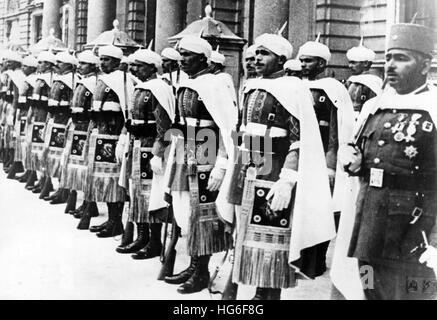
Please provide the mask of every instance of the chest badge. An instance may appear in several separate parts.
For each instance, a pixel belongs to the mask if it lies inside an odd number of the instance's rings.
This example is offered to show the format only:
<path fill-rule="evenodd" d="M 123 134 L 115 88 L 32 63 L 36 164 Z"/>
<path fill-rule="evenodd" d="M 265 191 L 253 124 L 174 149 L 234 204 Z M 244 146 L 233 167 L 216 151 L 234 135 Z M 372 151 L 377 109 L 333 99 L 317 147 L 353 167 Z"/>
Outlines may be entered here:
<path fill-rule="evenodd" d="M 412 159 L 418 155 L 418 151 L 416 147 L 412 146 L 407 146 L 404 151 L 405 155 L 409 158 Z"/>
<path fill-rule="evenodd" d="M 432 132 L 433 128 L 433 123 L 428 121 L 424 121 L 422 125 L 422 130 L 429 133 Z"/>

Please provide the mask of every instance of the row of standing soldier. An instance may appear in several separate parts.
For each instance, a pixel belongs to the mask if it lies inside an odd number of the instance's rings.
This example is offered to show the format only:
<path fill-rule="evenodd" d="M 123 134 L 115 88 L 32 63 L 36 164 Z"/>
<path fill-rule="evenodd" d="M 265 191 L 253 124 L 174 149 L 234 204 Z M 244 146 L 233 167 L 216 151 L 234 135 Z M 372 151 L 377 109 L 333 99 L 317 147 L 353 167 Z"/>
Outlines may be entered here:
<path fill-rule="evenodd" d="M 382 94 L 382 80 L 368 72 L 376 55 L 361 44 L 347 53 L 353 74 L 344 85 L 335 79 L 321 77 L 331 58 L 330 49 L 317 40 L 305 43 L 299 50 L 297 63 L 291 59 L 294 47 L 279 34 L 263 34 L 245 52 L 247 77 L 237 97 L 231 77 L 223 71 L 225 57 L 213 49 L 207 41 L 197 36 L 186 36 L 179 43 L 178 50 L 167 48 L 160 55 L 148 49 L 139 50 L 129 57 L 129 72 L 119 70 L 124 52 L 113 46 L 99 48 L 99 58 L 90 51 L 80 53 L 77 59 L 65 52 L 57 53 L 43 52 L 36 59 L 9 52 L 5 57 L 9 70 L 4 73 L 2 144 L 5 165 L 11 178 L 24 167 L 26 173 L 19 178 L 28 188 L 53 204 L 67 202 L 66 212 L 80 218 L 79 229 L 89 229 L 104 238 L 123 234 L 122 242 L 116 250 L 120 253 L 132 253 L 134 259 L 149 259 L 160 255 L 165 265 L 158 278 L 172 284 L 179 284 L 178 293 L 193 293 L 207 288 L 210 282 L 209 261 L 212 254 L 233 249 L 233 267 L 223 299 L 236 299 L 236 282 L 257 287 L 254 300 L 280 299 L 282 289 L 296 287 L 298 279 L 313 279 L 326 273 L 326 252 L 340 222 L 340 234 L 349 222 L 344 198 L 356 182 L 347 174 L 360 175 L 376 184 L 356 161 L 373 157 L 369 145 L 358 149 L 363 133 L 373 140 L 366 121 L 352 144 L 353 127 L 366 101 Z M 406 272 L 387 276 L 385 267 L 403 263 L 402 259 L 389 250 L 389 257 L 377 257 L 377 265 L 373 260 L 371 245 L 379 235 L 368 238 L 372 225 L 370 220 L 357 221 L 349 254 L 363 264 L 378 268 L 377 282 L 385 284 L 366 294 L 367 298 L 411 297 L 396 289 L 384 292 L 403 280 Z M 391 36 L 393 49 L 412 49 L 429 55 L 428 48 L 401 34 L 422 33 L 429 43 L 430 31 L 416 25 L 394 26 Z M 190 265 L 180 273 L 173 274 L 176 242 L 181 232 L 186 235 Z M 98 214 L 97 202 L 107 202 L 108 220 L 101 225 L 90 227 L 90 219 Z M 166 253 L 161 240 L 162 223 L 172 221 L 172 241 Z M 346 252 L 341 258 L 335 249 L 333 279 L 338 269 L 349 263 Z M 412 267 L 407 275 L 410 284 L 418 269 L 430 279 L 433 269 Z M 422 125 L 433 132 L 433 119 L 416 112 L 411 117 L 427 119 Z M 403 152 L 410 160 L 416 158 L 418 147 L 411 146 Z M 129 201 L 127 225 L 123 226 L 122 217 L 125 201 Z M 432 197 L 415 204 L 420 212 L 427 211 L 423 204 L 434 201 Z M 83 192 L 84 203 L 75 211 L 77 192 Z M 59 190 L 50 196 L 53 178 L 59 179 Z M 386 154 L 387 159 L 374 158 L 374 164 L 390 163 L 392 155 Z M 427 238 L 435 225 L 435 221 L 423 227 Z M 361 189 L 361 200 L 373 202 L 365 197 L 373 191 Z M 406 140 L 399 138 L 404 128 L 398 127 L 396 142 Z M 348 154 L 347 144 L 354 146 L 353 156 Z M 333 281 L 345 296 L 349 296 L 340 284 Z M 137 226 L 137 239 L 133 239 L 133 223 Z M 399 189 L 396 185 L 370 186 Z M 160 77 L 157 72 L 162 65 L 165 73 Z M 78 63 L 79 77 L 73 71 Z M 392 179 L 402 183 L 402 176 Z"/>

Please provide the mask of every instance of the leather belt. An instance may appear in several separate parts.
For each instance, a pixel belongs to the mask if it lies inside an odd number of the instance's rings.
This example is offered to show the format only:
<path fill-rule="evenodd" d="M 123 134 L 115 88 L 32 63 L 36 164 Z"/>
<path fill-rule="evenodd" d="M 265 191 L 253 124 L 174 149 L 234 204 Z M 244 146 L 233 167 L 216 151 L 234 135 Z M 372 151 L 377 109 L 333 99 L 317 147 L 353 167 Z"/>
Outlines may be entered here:
<path fill-rule="evenodd" d="M 215 122 L 211 120 L 205 120 L 187 117 L 185 118 L 186 122 L 185 124 L 181 118 L 180 125 L 184 126 L 199 127 L 211 127 L 216 126 Z"/>
<path fill-rule="evenodd" d="M 395 175 L 384 172 L 383 177 L 382 188 L 389 187 L 387 188 L 402 190 L 418 191 L 437 190 L 437 180 L 435 174 L 425 175 Z M 364 169 L 363 177 L 366 182 L 370 182 L 370 169 Z"/>

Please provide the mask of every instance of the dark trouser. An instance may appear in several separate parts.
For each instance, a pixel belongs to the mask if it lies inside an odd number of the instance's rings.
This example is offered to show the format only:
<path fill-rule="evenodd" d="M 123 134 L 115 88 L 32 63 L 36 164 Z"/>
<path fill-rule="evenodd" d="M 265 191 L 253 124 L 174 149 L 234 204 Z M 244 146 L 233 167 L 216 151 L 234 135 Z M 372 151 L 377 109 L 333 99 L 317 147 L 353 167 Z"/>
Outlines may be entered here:
<path fill-rule="evenodd" d="M 384 261 L 370 264 L 360 260 L 359 263 L 360 268 L 370 266 L 373 273 L 373 280 L 369 277 L 370 282 L 367 282 L 368 286 L 363 289 L 367 300 L 433 300 L 437 299 L 437 281 L 433 270 L 418 264 L 407 265 L 402 263 L 394 264 L 393 262 L 385 263 Z M 368 275 L 372 276 L 369 272 Z"/>

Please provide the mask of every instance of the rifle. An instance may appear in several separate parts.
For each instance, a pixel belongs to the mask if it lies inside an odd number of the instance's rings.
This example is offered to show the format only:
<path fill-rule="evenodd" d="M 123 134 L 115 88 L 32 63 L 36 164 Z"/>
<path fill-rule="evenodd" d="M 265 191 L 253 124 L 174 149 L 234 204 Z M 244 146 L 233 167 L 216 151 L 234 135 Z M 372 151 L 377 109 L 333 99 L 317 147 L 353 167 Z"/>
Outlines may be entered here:
<path fill-rule="evenodd" d="M 170 276 L 173 275 L 175 261 L 177 252 L 175 248 L 181 233 L 181 229 L 177 226 L 176 221 L 174 217 L 173 210 L 173 206 L 169 204 L 168 209 L 168 217 L 171 215 L 172 217 L 172 221 L 171 240 L 164 255 L 164 252 L 166 244 L 166 238 L 163 245 L 163 250 L 161 256 L 161 260 L 162 266 L 160 272 L 158 276 L 158 280 L 164 280 L 166 276 Z M 167 219 L 165 229 L 165 237 L 167 237 L 167 233 L 168 223 L 169 217 Z"/>
<path fill-rule="evenodd" d="M 170 168 L 166 170 L 166 172 L 164 176 L 167 182 L 167 189 L 165 192 L 164 199 L 167 203 L 168 213 L 167 219 L 165 227 L 165 238 L 163 243 L 163 247 L 160 260 L 161 260 L 162 266 L 158 276 L 158 280 L 164 280 L 166 276 L 170 276 L 174 274 L 173 273 L 176 255 L 176 250 L 175 248 L 181 233 L 181 229 L 177 225 L 173 210 L 171 191 L 171 185 L 176 168 L 174 156 L 175 154 L 177 141 L 172 138 L 172 142 L 167 166 Z M 172 218 L 172 229 L 171 240 L 168 247 L 166 252 L 164 253 L 166 245 L 167 232 L 169 219 L 170 215 Z"/>

